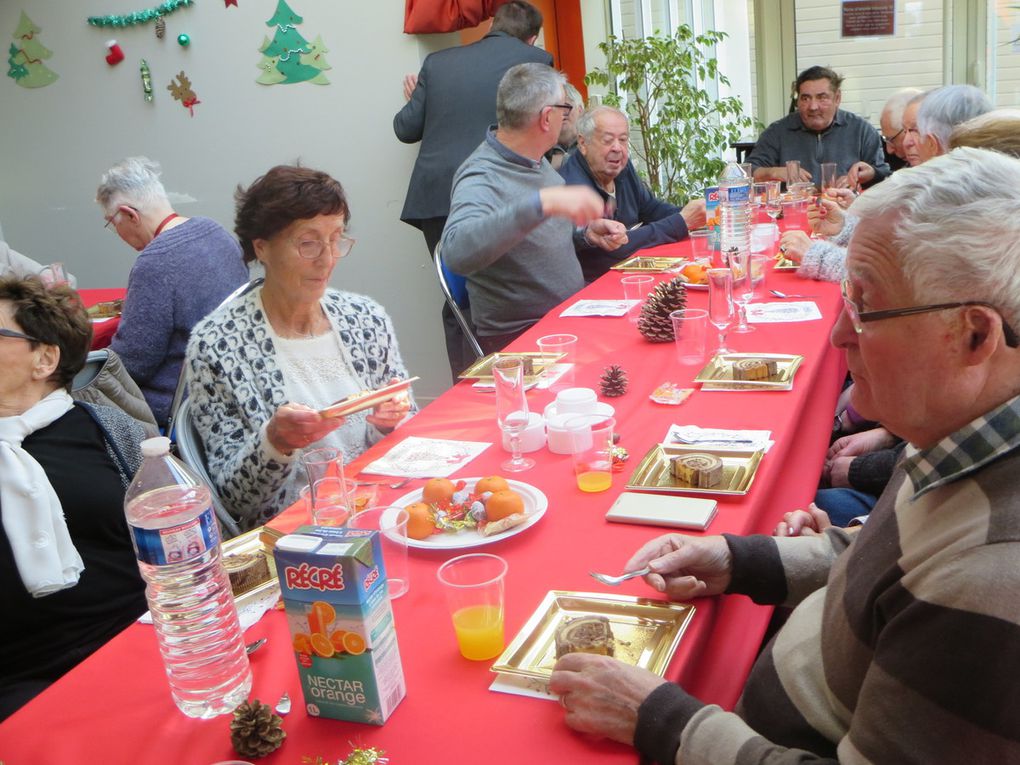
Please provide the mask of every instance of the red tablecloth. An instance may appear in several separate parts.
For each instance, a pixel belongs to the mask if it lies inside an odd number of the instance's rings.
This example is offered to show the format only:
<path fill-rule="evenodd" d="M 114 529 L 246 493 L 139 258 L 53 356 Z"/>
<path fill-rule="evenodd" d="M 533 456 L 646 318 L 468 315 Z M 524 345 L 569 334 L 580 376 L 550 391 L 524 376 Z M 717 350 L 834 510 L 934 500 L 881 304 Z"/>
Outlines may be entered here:
<path fill-rule="evenodd" d="M 814 495 L 844 367 L 841 353 L 830 348 L 827 334 L 841 304 L 837 285 L 798 281 L 791 274 L 769 273 L 770 287 L 815 295 L 825 320 L 795 324 L 759 324 L 752 334 L 728 336 L 733 350 L 803 354 L 793 392 L 695 392 L 682 407 L 668 407 L 650 402 L 648 392 L 664 381 L 688 383 L 693 373 L 677 365 L 672 344 L 651 345 L 623 318 L 558 318 L 558 308 L 511 347 L 532 350 L 538 337 L 556 330 L 581 337 L 576 384 L 597 388 L 600 372 L 609 363 L 623 364 L 631 378 L 629 393 L 613 400 L 622 444 L 632 454 L 628 468 L 605 494 L 585 495 L 575 487 L 569 457 L 538 451 L 536 468 L 514 477 L 542 488 L 549 500 L 549 511 L 533 528 L 485 548 L 508 559 L 506 622 L 510 640 L 549 589 L 606 591 L 586 575 L 591 568 L 616 572 L 639 545 L 664 530 L 605 522 L 604 515 L 639 458 L 664 436 L 670 423 L 772 430 L 777 443 L 764 458 L 749 495 L 721 498 L 710 532 L 769 532 L 785 510 L 805 505 Z M 283 748 L 260 763 L 298 763 L 305 754 L 336 760 L 350 750 L 351 743 L 385 748 L 394 765 L 483 761 L 492 763 L 565 762 L 634 763 L 633 748 L 576 735 L 564 726 L 561 708 L 549 702 L 490 692 L 489 662 L 470 662 L 459 657 L 443 597 L 434 580 L 437 566 L 457 553 L 410 551 L 411 590 L 393 605 L 409 693 L 383 728 L 311 718 L 305 714 L 285 619 L 274 611 L 247 632 L 246 639 L 269 636 L 268 645 L 252 657 L 255 697 L 274 704 L 285 690 L 296 703 L 283 724 L 288 736 Z M 208 763 L 231 758 L 227 718 L 199 722 L 183 717 L 172 704 L 150 626 L 134 625 L 0 726 L 0 758 L 19 765 L 79 760 L 88 750 L 97 763 Z M 770 613 L 740 595 L 695 601 L 697 611 L 666 674 L 703 699 L 729 707 L 735 702 L 757 650 Z M 445 394 L 352 466 L 355 471 L 409 434 L 498 442 L 492 393 L 475 392 L 466 381 Z M 495 473 L 506 454 L 498 445 L 489 448 L 462 472 L 463 477 Z M 585 298 L 621 298 L 620 274 L 612 272 L 584 291 Z M 554 394 L 534 389 L 528 396 L 533 410 L 540 411 Z M 656 595 L 638 580 L 613 591 L 645 596 Z M 654 254 L 687 253 L 687 244 L 662 247 Z M 689 305 L 705 306 L 707 294 L 691 290 Z M 383 494 L 384 501 L 402 495 L 408 488 Z"/>
<path fill-rule="evenodd" d="M 96 350 L 109 346 L 119 324 L 120 317 L 93 320 L 93 337 L 91 349 Z M 103 289 L 79 289 L 78 292 L 87 308 L 100 303 L 124 298 L 127 289 L 119 288 L 105 288 Z"/>

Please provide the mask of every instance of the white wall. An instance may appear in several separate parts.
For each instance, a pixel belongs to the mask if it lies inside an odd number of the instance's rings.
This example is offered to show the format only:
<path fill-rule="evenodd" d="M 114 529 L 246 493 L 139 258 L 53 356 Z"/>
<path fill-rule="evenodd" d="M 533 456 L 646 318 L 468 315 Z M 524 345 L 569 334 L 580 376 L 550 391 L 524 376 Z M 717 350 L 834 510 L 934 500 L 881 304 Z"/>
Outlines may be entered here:
<path fill-rule="evenodd" d="M 18 87 L 10 77 L 0 78 L 0 219 L 9 244 L 42 262 L 62 260 L 85 287 L 124 286 L 135 253 L 104 227 L 94 195 L 101 173 L 122 157 L 143 153 L 163 163 L 164 181 L 182 215 L 207 215 L 232 230 L 234 187 L 249 183 L 272 165 L 296 160 L 331 173 L 345 185 L 352 207 L 351 235 L 359 240 L 351 256 L 334 271 L 333 285 L 375 296 L 393 315 L 407 367 L 424 379 L 416 387 L 420 398 L 431 398 L 450 385 L 439 315 L 442 302 L 421 233 L 398 220 L 417 147 L 400 144 L 392 134 L 392 117 L 402 104 L 401 77 L 418 69 L 425 53 L 457 42 L 456 35 L 411 36 L 402 34 L 403 3 L 324 0 L 291 0 L 291 8 L 305 19 L 297 30 L 311 42 L 320 34 L 328 50 L 330 85 L 257 85 L 259 47 L 270 30 L 264 23 L 275 11 L 276 0 L 243 0 L 229 9 L 219 0 L 206 0 L 167 16 L 167 37 L 157 41 L 152 24 L 114 30 L 90 27 L 84 22 L 88 12 L 127 13 L 157 4 L 151 0 L 111 0 L 83 5 L 50 0 L 0 2 L 0 38 L 10 41 L 23 9 L 42 30 L 38 39 L 55 54 L 46 62 L 60 77 L 53 85 L 33 90 Z M 184 69 L 200 101 L 193 118 L 167 93 L 166 84 Z M 144 57 L 151 67 L 155 101 L 144 103 L 137 62 Z M 105 40 L 116 37 L 127 59 L 113 68 L 105 62 Z M 175 40 L 181 31 L 191 35 L 191 46 L 183 50 Z"/>

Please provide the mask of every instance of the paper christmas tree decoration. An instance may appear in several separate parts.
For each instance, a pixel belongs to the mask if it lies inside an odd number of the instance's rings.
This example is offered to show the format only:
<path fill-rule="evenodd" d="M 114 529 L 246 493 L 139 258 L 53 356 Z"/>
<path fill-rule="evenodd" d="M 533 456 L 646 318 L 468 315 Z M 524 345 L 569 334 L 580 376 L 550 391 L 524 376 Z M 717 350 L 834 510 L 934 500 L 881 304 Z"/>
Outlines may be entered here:
<path fill-rule="evenodd" d="M 10 45 L 8 63 L 10 68 L 7 74 L 19 85 L 26 88 L 38 88 L 51 84 L 58 79 L 58 75 L 48 68 L 42 61 L 49 58 L 54 54 L 35 38 L 42 30 L 31 21 L 27 15 L 22 11 L 19 25 L 12 36 L 15 42 Z"/>
<path fill-rule="evenodd" d="M 266 24 L 274 29 L 273 39 L 265 38 L 259 50 L 264 55 L 258 65 L 263 73 L 255 80 L 261 84 L 290 84 L 302 82 L 324 85 L 330 82 L 321 71 L 330 68 L 323 55 L 328 52 L 319 36 L 313 46 L 297 31 L 297 25 L 303 24 L 303 19 L 290 8 L 285 0 L 278 0 L 276 11 Z"/>

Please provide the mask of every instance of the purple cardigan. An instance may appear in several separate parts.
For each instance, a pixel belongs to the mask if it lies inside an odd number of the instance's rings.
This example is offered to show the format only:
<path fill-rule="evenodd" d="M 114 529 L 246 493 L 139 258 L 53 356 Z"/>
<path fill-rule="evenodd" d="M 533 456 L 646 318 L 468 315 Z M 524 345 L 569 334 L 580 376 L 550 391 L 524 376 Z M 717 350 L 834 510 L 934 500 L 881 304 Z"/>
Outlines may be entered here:
<path fill-rule="evenodd" d="M 214 309 L 234 290 L 250 278 L 238 242 L 228 231 L 210 218 L 195 217 L 160 234 L 141 251 L 130 273 L 121 320 L 110 346 L 123 360 L 125 367 L 142 391 L 158 423 L 165 424 L 179 376 L 186 346 L 192 327 Z"/>

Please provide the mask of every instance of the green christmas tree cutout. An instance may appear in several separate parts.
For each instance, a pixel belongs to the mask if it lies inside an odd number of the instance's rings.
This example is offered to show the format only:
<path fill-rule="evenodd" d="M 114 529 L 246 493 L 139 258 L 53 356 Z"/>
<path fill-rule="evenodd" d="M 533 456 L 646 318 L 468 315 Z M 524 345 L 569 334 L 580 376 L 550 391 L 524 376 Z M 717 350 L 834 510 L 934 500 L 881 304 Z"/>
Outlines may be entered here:
<path fill-rule="evenodd" d="M 35 88 L 47 86 L 58 79 L 58 75 L 47 67 L 42 61 L 53 56 L 52 52 L 44 46 L 36 39 L 36 35 L 41 32 L 41 28 L 34 24 L 22 10 L 19 25 L 12 36 L 16 42 L 10 45 L 8 62 L 10 68 L 7 74 L 19 85 L 26 88 Z"/>
<path fill-rule="evenodd" d="M 275 28 L 272 40 L 266 37 L 259 49 L 263 56 L 258 66 L 262 71 L 256 82 L 266 85 L 306 82 L 322 85 L 330 83 L 322 71 L 330 68 L 323 55 L 329 51 L 325 48 L 320 35 L 311 46 L 295 27 L 303 23 L 303 18 L 295 13 L 284 0 L 278 0 L 276 12 L 265 24 Z"/>

